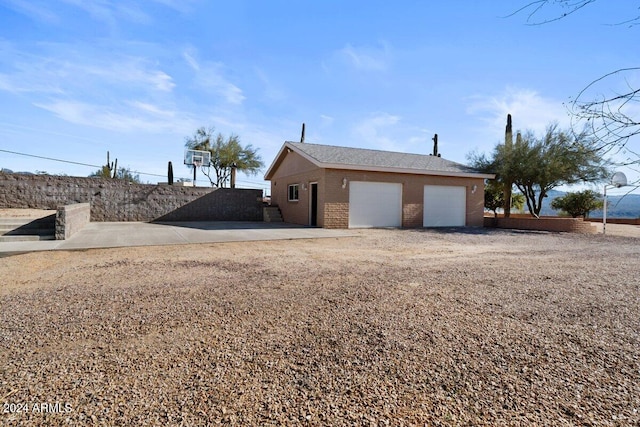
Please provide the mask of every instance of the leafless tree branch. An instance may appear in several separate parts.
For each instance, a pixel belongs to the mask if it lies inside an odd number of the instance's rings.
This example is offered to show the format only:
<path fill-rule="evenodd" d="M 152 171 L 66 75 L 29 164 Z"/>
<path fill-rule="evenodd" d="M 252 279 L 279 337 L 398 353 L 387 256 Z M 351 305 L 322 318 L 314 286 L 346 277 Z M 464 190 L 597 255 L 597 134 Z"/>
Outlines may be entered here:
<path fill-rule="evenodd" d="M 594 80 L 585 87 L 567 105 L 571 117 L 574 133 L 588 129 L 598 143 L 595 148 L 603 155 L 613 155 L 617 157 L 616 166 L 640 167 L 640 150 L 631 147 L 630 140 L 640 138 L 640 89 L 637 82 L 640 81 L 640 67 L 630 67 L 617 69 Z M 595 0 L 537 0 L 529 2 L 508 16 L 527 12 L 527 25 L 541 25 L 562 19 L 597 1 Z M 634 13 L 633 18 L 612 25 L 627 25 L 631 27 L 640 24 L 640 15 Z M 612 88 L 621 86 L 620 81 L 625 83 L 624 89 L 616 91 Z"/>
<path fill-rule="evenodd" d="M 525 11 L 529 11 L 527 18 L 527 25 L 541 25 L 560 20 L 578 11 L 584 7 L 596 1 L 597 0 L 537 0 L 529 2 L 529 3 L 507 16 L 505 17 L 511 17 Z M 553 6 L 558 6 L 564 11 L 559 14 L 554 14 L 554 17 L 550 18 L 543 18 L 540 20 L 535 20 L 533 19 L 542 14 L 545 9 Z"/>

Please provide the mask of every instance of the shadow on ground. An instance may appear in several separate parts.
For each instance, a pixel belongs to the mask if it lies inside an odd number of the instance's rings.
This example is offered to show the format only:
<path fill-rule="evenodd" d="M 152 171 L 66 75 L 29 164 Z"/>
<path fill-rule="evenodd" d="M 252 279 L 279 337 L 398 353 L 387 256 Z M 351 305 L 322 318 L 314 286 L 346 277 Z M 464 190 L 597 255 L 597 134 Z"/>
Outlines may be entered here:
<path fill-rule="evenodd" d="M 152 221 L 150 224 L 189 228 L 203 230 L 246 230 L 293 229 L 318 228 L 306 226 L 286 223 L 275 223 L 243 221 L 195 221 L 191 222 L 175 221 Z"/>

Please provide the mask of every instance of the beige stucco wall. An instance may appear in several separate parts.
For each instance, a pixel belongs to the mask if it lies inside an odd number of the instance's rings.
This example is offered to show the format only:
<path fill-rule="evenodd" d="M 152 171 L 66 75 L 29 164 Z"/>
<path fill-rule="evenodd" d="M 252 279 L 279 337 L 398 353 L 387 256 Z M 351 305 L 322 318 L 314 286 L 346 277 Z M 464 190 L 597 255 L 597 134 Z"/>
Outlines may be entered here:
<path fill-rule="evenodd" d="M 318 226 L 324 227 L 324 193 L 323 191 L 325 170 L 319 168 L 295 152 L 291 152 L 286 155 L 271 179 L 271 203 L 280 207 L 284 222 L 306 225 L 310 224 L 310 183 L 314 182 L 318 182 Z M 298 201 L 288 201 L 288 186 L 294 184 L 299 184 L 299 197 Z"/>
<path fill-rule="evenodd" d="M 349 200 L 349 182 L 354 181 L 384 182 L 403 183 L 403 213 L 402 226 L 409 228 L 421 227 L 423 223 L 423 207 L 424 185 L 449 185 L 466 187 L 466 226 L 483 226 L 484 206 L 484 182 L 482 178 L 453 177 L 421 175 L 330 169 L 319 169 L 294 151 L 286 155 L 271 179 L 271 191 L 272 203 L 279 206 L 285 222 L 308 225 L 310 217 L 310 182 L 318 182 L 318 226 L 329 228 L 348 228 Z M 289 184 L 299 184 L 299 200 L 295 202 L 288 201 L 288 188 Z M 346 187 L 342 188 L 344 178 L 348 181 Z M 475 184 L 476 192 L 472 191 Z"/>

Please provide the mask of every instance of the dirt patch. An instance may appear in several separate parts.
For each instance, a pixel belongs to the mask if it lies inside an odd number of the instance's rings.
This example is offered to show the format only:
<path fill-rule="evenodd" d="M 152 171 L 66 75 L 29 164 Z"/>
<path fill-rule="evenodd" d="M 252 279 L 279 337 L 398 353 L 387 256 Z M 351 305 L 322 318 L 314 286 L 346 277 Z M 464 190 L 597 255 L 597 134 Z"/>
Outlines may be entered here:
<path fill-rule="evenodd" d="M 459 231 L 367 230 L 352 238 L 132 248 L 24 254 L 1 259 L 0 394 L 5 411 L 0 416 L 2 425 L 212 425 L 216 424 L 259 425 L 307 424 L 325 425 L 637 425 L 640 421 L 640 246 L 637 239 L 492 230 Z M 43 402 L 52 403 L 49 414 L 32 409 Z M 30 411 L 15 412 L 22 402 Z"/>

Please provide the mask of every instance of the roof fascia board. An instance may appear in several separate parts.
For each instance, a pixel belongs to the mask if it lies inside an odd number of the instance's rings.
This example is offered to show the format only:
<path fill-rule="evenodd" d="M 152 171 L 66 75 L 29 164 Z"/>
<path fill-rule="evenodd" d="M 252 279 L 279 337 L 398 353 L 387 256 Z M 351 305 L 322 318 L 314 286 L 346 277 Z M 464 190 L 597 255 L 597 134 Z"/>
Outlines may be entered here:
<path fill-rule="evenodd" d="M 473 178 L 494 179 L 496 174 L 489 174 L 465 172 L 453 172 L 428 170 L 384 167 L 338 164 L 333 164 L 323 163 L 319 166 L 328 169 L 350 170 L 354 170 L 376 172 L 383 172 L 396 173 L 441 176 L 462 177 Z"/>
<path fill-rule="evenodd" d="M 294 151 L 305 159 L 309 161 L 320 168 L 323 168 L 322 163 L 300 150 L 299 150 L 288 142 L 285 142 L 275 158 L 275 159 L 265 174 L 264 179 L 269 181 L 271 177 L 274 172 L 275 172 L 276 166 L 280 164 L 284 157 L 288 153 L 284 150 L 289 150 Z"/>
<path fill-rule="evenodd" d="M 284 144 L 281 148 L 268 169 L 265 174 L 264 177 L 265 180 L 270 180 L 272 173 L 275 172 L 276 166 L 278 166 L 281 162 L 281 157 L 282 157 L 285 150 L 287 144 Z"/>

